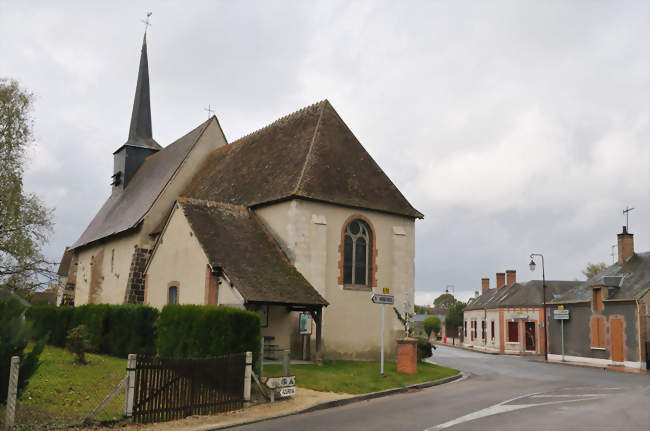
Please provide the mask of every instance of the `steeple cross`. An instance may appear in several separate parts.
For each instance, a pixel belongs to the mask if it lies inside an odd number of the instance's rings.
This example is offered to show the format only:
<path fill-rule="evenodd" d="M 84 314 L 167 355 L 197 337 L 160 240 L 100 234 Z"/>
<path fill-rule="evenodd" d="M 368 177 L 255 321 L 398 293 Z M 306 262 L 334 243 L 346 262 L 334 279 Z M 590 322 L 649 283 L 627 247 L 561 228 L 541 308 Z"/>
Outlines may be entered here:
<path fill-rule="evenodd" d="M 146 33 L 149 26 L 152 26 L 150 22 L 150 18 L 152 14 L 152 12 L 148 12 L 145 19 L 140 21 L 145 24 L 145 33 Z"/>
<path fill-rule="evenodd" d="M 629 212 L 635 209 L 628 206 L 627 205 L 625 210 L 623 210 L 623 213 L 626 217 L 626 228 L 629 232 Z"/>
<path fill-rule="evenodd" d="M 207 108 L 204 108 L 204 110 L 208 112 L 208 118 L 210 118 L 215 112 L 215 111 L 211 109 L 211 105 L 209 104 Z"/>

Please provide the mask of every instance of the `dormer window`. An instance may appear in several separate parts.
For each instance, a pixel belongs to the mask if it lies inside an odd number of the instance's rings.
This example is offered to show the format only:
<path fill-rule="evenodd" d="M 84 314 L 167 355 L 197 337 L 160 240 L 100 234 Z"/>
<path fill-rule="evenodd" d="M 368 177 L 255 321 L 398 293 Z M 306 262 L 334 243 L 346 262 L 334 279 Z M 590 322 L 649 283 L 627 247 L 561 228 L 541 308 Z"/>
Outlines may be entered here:
<path fill-rule="evenodd" d="M 601 311 L 604 309 L 603 298 L 603 288 L 600 286 L 596 287 L 592 287 L 592 310 L 595 311 Z"/>

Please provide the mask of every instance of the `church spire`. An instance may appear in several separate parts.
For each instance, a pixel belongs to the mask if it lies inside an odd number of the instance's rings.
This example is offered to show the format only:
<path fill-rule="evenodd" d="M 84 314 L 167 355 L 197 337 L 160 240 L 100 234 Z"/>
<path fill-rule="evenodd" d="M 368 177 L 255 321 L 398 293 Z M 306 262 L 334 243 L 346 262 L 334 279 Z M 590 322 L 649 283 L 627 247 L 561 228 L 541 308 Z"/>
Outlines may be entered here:
<path fill-rule="evenodd" d="M 142 47 L 136 88 L 129 132 L 128 140 L 125 145 L 159 149 L 161 148 L 152 137 L 149 79 L 146 37 L 146 30 L 145 32 Z"/>

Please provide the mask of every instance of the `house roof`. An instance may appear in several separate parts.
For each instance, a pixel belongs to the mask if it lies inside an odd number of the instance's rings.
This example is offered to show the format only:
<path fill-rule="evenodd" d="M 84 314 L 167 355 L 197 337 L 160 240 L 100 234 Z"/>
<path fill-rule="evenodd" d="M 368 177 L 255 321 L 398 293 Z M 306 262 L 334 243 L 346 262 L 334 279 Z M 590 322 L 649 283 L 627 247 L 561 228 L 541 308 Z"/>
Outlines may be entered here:
<path fill-rule="evenodd" d="M 179 204 L 207 257 L 212 267 L 221 267 L 247 302 L 258 302 L 303 305 L 328 305 L 326 301 L 291 263 L 275 241 L 266 230 L 251 210 L 243 206 L 180 198 Z"/>
<path fill-rule="evenodd" d="M 60 262 L 59 267 L 57 273 L 60 276 L 67 276 L 69 271 L 69 269 L 72 259 L 74 253 L 72 252 L 74 251 L 67 247 L 66 248 Z"/>
<path fill-rule="evenodd" d="M 137 226 L 153 204 L 173 175 L 183 162 L 211 121 L 217 121 L 214 116 L 165 148 L 150 156 L 146 159 L 123 191 L 110 196 L 76 242 L 70 248 L 74 249 L 83 246 L 97 240 L 129 230 Z"/>
<path fill-rule="evenodd" d="M 445 321 L 446 315 L 444 314 L 415 314 L 413 318 L 414 323 L 415 322 L 423 322 L 426 318 L 431 317 L 439 317 L 443 323 Z"/>
<path fill-rule="evenodd" d="M 336 112 L 329 102 L 325 100 L 300 110 L 276 121 L 268 126 L 216 150 L 209 156 L 181 196 L 251 207 L 288 198 L 303 198 L 421 218 L 422 214 L 411 205 L 366 151 Z"/>
<path fill-rule="evenodd" d="M 471 302 L 465 309 L 470 310 L 489 308 L 508 307 L 540 306 L 543 305 L 542 280 L 532 280 L 524 283 L 514 283 L 509 286 L 498 288 L 489 289 Z M 546 300 L 549 302 L 565 292 L 580 284 L 580 281 L 570 281 L 546 280 Z"/>
<path fill-rule="evenodd" d="M 553 303 L 574 302 L 586 302 L 591 301 L 592 295 L 591 286 L 612 285 L 610 277 L 623 277 L 620 281 L 620 287 L 610 289 L 607 295 L 603 297 L 603 300 L 630 300 L 639 299 L 650 290 L 650 252 L 636 253 L 621 265 L 617 263 L 606 268 L 591 278 L 585 281 L 580 283 L 552 300 Z"/>

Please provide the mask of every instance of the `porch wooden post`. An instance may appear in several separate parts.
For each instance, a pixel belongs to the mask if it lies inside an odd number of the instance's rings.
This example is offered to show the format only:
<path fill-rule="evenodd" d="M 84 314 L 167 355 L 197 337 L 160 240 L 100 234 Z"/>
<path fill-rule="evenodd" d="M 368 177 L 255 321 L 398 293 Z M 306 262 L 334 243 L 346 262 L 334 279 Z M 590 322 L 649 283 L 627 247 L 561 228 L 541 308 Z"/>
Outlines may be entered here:
<path fill-rule="evenodd" d="M 321 307 L 314 310 L 315 319 L 316 327 L 316 364 L 322 364 L 322 355 L 321 344 L 322 344 L 321 340 L 322 336 L 321 337 L 322 331 L 322 307 Z"/>

